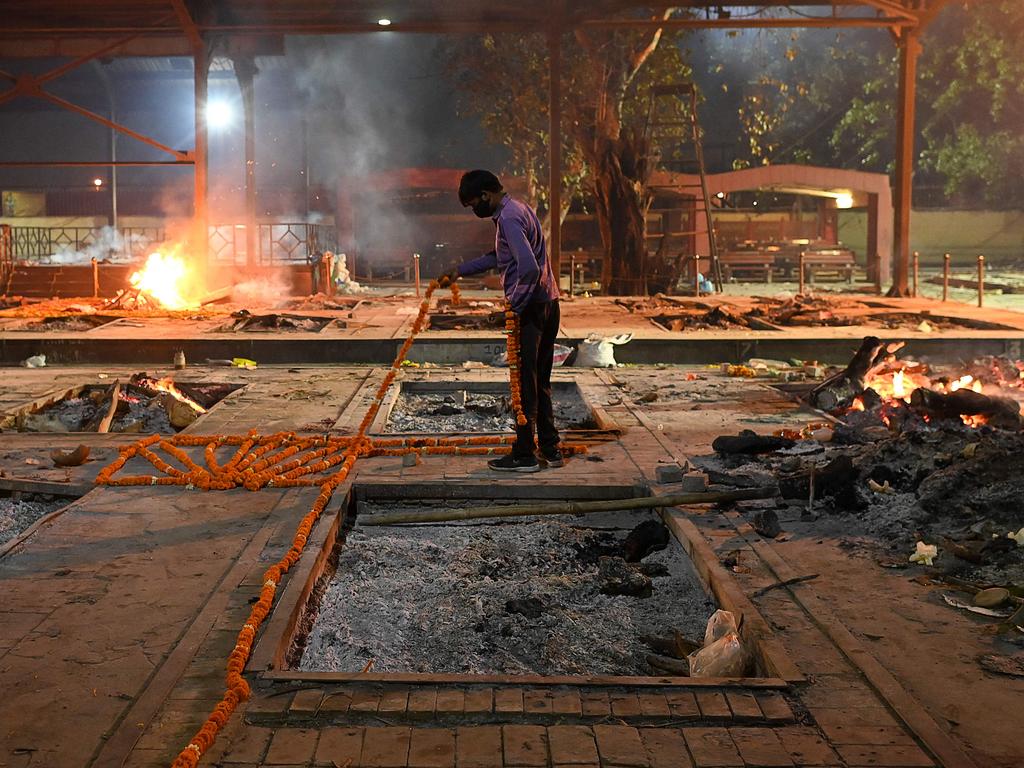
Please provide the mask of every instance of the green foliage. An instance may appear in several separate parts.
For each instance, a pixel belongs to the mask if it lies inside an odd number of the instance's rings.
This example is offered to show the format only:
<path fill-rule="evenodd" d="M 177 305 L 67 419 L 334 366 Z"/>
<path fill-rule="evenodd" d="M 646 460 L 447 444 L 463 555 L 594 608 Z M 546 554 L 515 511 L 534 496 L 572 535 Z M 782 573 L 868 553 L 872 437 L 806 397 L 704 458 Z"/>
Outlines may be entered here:
<path fill-rule="evenodd" d="M 726 50 L 738 60 L 724 66 L 733 75 L 727 89 L 738 117 L 737 167 L 774 162 L 802 162 L 891 173 L 895 154 L 898 51 L 887 32 L 865 30 L 840 33 L 810 30 L 800 32 L 771 32 L 758 34 L 745 46 Z M 1020 50 L 1024 34 L 1024 4 L 1018 0 L 989 0 L 983 3 L 951 4 L 924 30 L 918 67 L 917 130 L 915 184 L 941 188 L 948 202 L 1005 206 L 1024 204 L 1024 187 L 1018 183 L 1024 172 L 1024 60 Z M 705 80 L 714 81 L 725 57 L 709 60 Z"/>
<path fill-rule="evenodd" d="M 651 41 L 652 32 L 596 31 L 585 36 L 564 35 L 562 39 L 562 146 L 564 207 L 574 199 L 585 202 L 592 190 L 594 141 L 602 133 L 645 129 L 651 87 L 655 84 L 684 81 L 691 75 L 675 35 L 664 35 L 638 67 L 637 54 Z M 549 125 L 548 92 L 549 88 L 548 41 L 544 34 L 500 34 L 449 38 L 442 51 L 447 73 L 457 90 L 460 113 L 478 118 L 491 142 L 506 147 L 510 154 L 508 172 L 525 177 L 531 202 L 547 207 Z"/>

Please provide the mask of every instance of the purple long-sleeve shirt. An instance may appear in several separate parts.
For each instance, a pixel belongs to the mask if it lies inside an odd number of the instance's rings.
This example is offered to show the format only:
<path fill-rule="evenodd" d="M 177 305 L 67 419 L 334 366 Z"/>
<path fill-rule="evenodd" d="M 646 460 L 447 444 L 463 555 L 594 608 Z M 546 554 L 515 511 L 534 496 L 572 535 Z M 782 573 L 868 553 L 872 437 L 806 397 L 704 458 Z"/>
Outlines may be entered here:
<path fill-rule="evenodd" d="M 459 276 L 469 276 L 497 268 L 500 273 L 505 297 L 518 315 L 531 303 L 547 302 L 559 299 L 559 291 L 547 255 L 546 244 L 538 217 L 528 205 L 505 195 L 492 218 L 496 225 L 495 250 L 460 265 L 458 269 Z"/>

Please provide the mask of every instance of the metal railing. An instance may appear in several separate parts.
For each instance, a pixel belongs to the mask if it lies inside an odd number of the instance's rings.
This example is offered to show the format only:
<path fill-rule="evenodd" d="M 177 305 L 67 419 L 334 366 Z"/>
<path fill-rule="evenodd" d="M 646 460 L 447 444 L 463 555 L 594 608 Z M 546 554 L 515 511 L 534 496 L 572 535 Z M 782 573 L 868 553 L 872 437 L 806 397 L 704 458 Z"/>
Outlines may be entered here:
<path fill-rule="evenodd" d="M 336 250 L 336 231 L 333 226 L 298 222 L 258 223 L 258 235 L 255 243 L 257 251 L 253 263 L 260 266 L 284 264 L 309 263 L 313 255 L 328 250 Z M 210 257 L 213 262 L 243 265 L 248 263 L 246 225 L 230 224 L 210 226 Z"/>
<path fill-rule="evenodd" d="M 125 260 L 141 260 L 168 237 L 164 227 L 128 227 L 115 230 L 109 227 L 70 227 L 8 226 L 4 250 L 0 254 L 10 261 L 24 261 L 42 264 L 78 262 L 86 263 L 93 258 L 102 261 L 115 256 Z M 309 262 L 313 254 L 336 248 L 336 231 L 332 225 L 285 223 L 259 223 L 254 263 L 263 266 Z M 209 227 L 209 256 L 212 262 L 243 265 L 247 263 L 245 225 L 222 224 Z"/>
<path fill-rule="evenodd" d="M 144 257 L 152 245 L 163 241 L 166 235 L 163 227 L 130 227 L 114 230 L 109 227 L 31 227 L 11 226 L 12 256 L 14 260 L 48 262 L 52 259 L 59 261 L 61 255 L 80 254 L 83 261 L 93 258 L 103 260 L 114 254 L 136 258 Z"/>

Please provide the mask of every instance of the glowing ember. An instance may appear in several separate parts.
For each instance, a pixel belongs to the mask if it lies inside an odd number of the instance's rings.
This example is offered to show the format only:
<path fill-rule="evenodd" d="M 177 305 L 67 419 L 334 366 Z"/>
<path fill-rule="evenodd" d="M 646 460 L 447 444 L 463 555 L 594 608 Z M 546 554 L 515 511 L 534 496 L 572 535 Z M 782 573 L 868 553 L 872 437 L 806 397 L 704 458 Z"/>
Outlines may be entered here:
<path fill-rule="evenodd" d="M 133 287 L 156 300 L 161 306 L 170 309 L 183 309 L 196 308 L 198 304 L 186 298 L 187 285 L 191 277 L 191 270 L 185 259 L 177 254 L 157 251 L 149 255 L 143 268 L 130 276 L 129 281 Z"/>
<path fill-rule="evenodd" d="M 968 388 L 981 394 L 983 387 L 981 382 L 970 375 L 964 375 L 956 381 L 950 383 L 949 388 L 948 388 L 951 393 L 962 389 Z"/>
<path fill-rule="evenodd" d="M 201 406 L 178 389 L 170 378 L 157 379 L 140 377 L 134 380 L 136 384 L 151 390 L 168 393 L 177 400 L 188 405 L 200 414 L 208 412 Z"/>

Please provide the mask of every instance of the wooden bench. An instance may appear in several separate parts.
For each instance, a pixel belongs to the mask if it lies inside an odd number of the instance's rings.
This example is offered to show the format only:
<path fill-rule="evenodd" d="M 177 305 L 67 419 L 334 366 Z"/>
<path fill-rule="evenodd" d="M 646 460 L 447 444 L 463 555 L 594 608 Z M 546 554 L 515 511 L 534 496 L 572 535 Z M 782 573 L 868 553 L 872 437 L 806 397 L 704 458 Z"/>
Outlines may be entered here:
<path fill-rule="evenodd" d="M 854 252 L 847 248 L 837 246 L 829 248 L 822 248 L 804 251 L 803 259 L 805 279 L 811 284 L 820 273 L 832 273 L 844 279 L 849 283 L 853 282 L 854 269 L 856 264 Z"/>
<path fill-rule="evenodd" d="M 718 258 L 722 269 L 723 279 L 730 282 L 737 273 L 762 275 L 763 280 L 768 283 L 772 283 L 775 258 L 774 254 L 759 250 L 735 250 L 722 253 Z"/>

